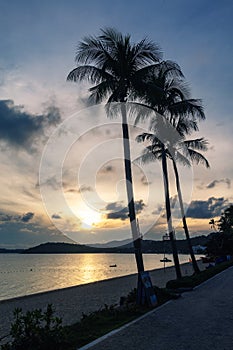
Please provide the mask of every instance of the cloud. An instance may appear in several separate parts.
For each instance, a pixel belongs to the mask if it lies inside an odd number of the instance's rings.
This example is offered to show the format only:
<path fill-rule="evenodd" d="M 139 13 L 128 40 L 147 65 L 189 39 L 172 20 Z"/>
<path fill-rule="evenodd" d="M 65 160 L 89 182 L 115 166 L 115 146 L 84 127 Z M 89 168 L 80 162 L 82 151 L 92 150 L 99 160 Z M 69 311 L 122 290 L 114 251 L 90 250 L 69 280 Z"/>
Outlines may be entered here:
<path fill-rule="evenodd" d="M 42 243 L 51 242 L 68 242 L 73 243 L 68 237 L 57 230 L 54 226 L 50 228 L 46 225 L 45 226 L 41 220 L 41 224 L 30 222 L 26 223 L 21 221 L 9 221 L 1 223 L 0 236 L 1 247 L 14 247 L 25 248 L 30 246 L 34 246 Z"/>
<path fill-rule="evenodd" d="M 149 181 L 145 175 L 143 175 L 140 180 L 143 185 L 148 186 L 150 184 L 152 183 L 150 182 Z"/>
<path fill-rule="evenodd" d="M 61 186 L 65 184 L 63 184 L 61 185 L 60 181 L 57 179 L 55 175 L 51 177 L 46 180 L 46 181 L 40 183 L 38 182 L 37 181 L 36 188 L 38 188 L 42 186 L 49 187 L 54 190 L 56 191 L 57 190 L 61 189 Z"/>
<path fill-rule="evenodd" d="M 22 215 L 21 220 L 21 221 L 25 222 L 29 222 L 34 216 L 34 213 L 32 212 L 27 212 L 26 214 Z"/>
<path fill-rule="evenodd" d="M 110 211 L 107 215 L 107 219 L 119 219 L 123 221 L 129 218 L 128 217 L 129 210 L 128 212 L 128 207 L 124 207 L 121 203 L 117 202 L 115 202 L 107 205 L 105 209 L 106 211 Z M 145 206 L 143 200 L 138 200 L 140 201 L 135 201 L 135 207 L 136 213 L 140 213 L 143 209 Z"/>
<path fill-rule="evenodd" d="M 0 100 L 0 141 L 1 141 L 15 148 L 21 148 L 29 152 L 36 149 L 36 144 L 39 138 L 45 136 L 45 130 L 49 127 L 58 124 L 61 120 L 59 109 L 55 106 L 51 106 L 47 108 L 44 114 L 40 115 L 34 115 L 29 113 L 24 110 L 23 106 L 16 106 L 12 100 Z"/>
<path fill-rule="evenodd" d="M 20 215 L 15 214 L 11 214 L 2 212 L 0 214 L 0 222 L 20 222 L 27 223 L 32 220 L 33 216 L 34 218 L 34 213 L 32 212 L 28 212 L 24 214 Z"/>
<path fill-rule="evenodd" d="M 61 219 L 62 217 L 58 214 L 53 214 L 52 217 L 54 219 Z"/>
<path fill-rule="evenodd" d="M 202 219 L 207 219 L 212 218 L 218 216 L 220 216 L 222 212 L 227 206 L 229 204 L 227 199 L 224 199 L 224 197 L 217 198 L 213 197 L 209 197 L 207 201 L 198 200 L 194 201 L 192 201 L 188 208 L 186 215 L 186 217 Z"/>
<path fill-rule="evenodd" d="M 108 165 L 104 167 L 100 170 L 101 175 L 102 174 L 104 174 L 114 172 L 115 168 L 111 165 Z"/>
<path fill-rule="evenodd" d="M 217 184 L 222 183 L 226 183 L 228 188 L 232 187 L 231 186 L 231 180 L 228 178 L 224 178 L 226 179 L 214 180 L 205 187 L 208 189 L 210 189 L 216 187 Z"/>
<path fill-rule="evenodd" d="M 93 188 L 90 186 L 83 185 L 81 186 L 80 187 L 77 191 L 79 192 L 77 193 L 86 192 L 93 192 Z"/>

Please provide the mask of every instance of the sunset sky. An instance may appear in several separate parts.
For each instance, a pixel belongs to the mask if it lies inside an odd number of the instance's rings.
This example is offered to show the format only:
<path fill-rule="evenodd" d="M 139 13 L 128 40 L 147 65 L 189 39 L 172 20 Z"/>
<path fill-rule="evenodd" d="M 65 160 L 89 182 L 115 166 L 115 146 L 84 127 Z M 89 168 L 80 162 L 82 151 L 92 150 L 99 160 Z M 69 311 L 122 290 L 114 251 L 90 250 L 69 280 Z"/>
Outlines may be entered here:
<path fill-rule="evenodd" d="M 209 149 L 205 154 L 211 166 L 209 170 L 200 165 L 189 169 L 180 169 L 185 202 L 188 208 L 187 214 L 191 235 L 208 234 L 210 230 L 209 219 L 218 218 L 221 213 L 232 201 L 233 164 L 232 159 L 232 139 L 233 125 L 232 112 L 233 50 L 232 41 L 233 29 L 232 18 L 233 4 L 231 0 L 219 1 L 202 0 L 192 1 L 180 0 L 118 1 L 114 2 L 90 0 L 86 2 L 77 1 L 10 1 L 0 0 L 0 160 L 1 164 L 0 223 L 0 247 L 26 247 L 49 241 L 63 241 L 71 239 L 80 243 L 94 243 L 131 238 L 128 220 L 124 175 L 120 119 L 107 119 L 103 105 L 87 108 L 86 103 L 88 85 L 66 82 L 67 75 L 75 66 L 74 58 L 77 44 L 85 35 L 98 35 L 100 28 L 113 27 L 125 34 L 130 33 L 135 42 L 146 36 L 162 48 L 164 58 L 176 61 L 181 67 L 187 81 L 190 85 L 193 98 L 202 98 L 207 120 L 200 123 L 200 131 L 191 136 L 196 137 L 204 136 L 209 142 Z M 160 163 L 156 162 L 146 166 L 133 165 L 136 208 L 142 232 L 146 238 L 159 239 L 166 231 L 164 215 L 164 197 Z M 132 119 L 130 123 L 132 159 L 139 157 L 143 147 L 134 141 L 137 134 L 145 129 L 146 124 L 134 129 Z M 184 238 L 179 222 L 179 209 L 174 207 L 174 224 L 178 238 Z M 171 174 L 171 198 L 175 196 L 174 182 Z"/>

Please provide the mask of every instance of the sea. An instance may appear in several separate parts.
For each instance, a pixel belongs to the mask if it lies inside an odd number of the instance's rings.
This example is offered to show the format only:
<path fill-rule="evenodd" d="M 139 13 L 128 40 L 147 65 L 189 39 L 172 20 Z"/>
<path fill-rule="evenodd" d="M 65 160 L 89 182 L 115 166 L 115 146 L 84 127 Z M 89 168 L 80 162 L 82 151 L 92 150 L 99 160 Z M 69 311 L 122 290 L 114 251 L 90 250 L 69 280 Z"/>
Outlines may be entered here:
<path fill-rule="evenodd" d="M 134 254 L 27 254 L 0 254 L 0 300 L 3 300 L 26 295 L 74 286 L 121 276 L 132 274 L 137 272 L 135 258 Z M 145 270 L 151 270 L 165 267 L 164 264 L 159 260 L 163 258 L 163 254 L 143 254 Z M 189 255 L 179 255 L 180 263 L 189 262 Z M 172 266 L 174 262 L 168 262 L 165 266 Z M 167 253 L 166 257 L 172 260 L 172 256 Z"/>

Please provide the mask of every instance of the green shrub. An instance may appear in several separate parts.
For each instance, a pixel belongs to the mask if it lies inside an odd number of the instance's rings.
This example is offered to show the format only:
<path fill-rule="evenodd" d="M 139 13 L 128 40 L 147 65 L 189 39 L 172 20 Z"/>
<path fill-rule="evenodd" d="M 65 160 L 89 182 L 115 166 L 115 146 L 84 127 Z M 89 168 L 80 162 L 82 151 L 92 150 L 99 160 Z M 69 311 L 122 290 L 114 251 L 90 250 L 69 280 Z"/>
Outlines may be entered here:
<path fill-rule="evenodd" d="M 228 262 L 225 262 L 220 264 L 213 267 L 211 267 L 197 274 L 193 274 L 192 276 L 185 276 L 179 279 L 167 281 L 166 288 L 170 289 L 187 288 L 193 288 L 198 285 L 202 283 L 220 272 L 233 265 L 232 261 Z"/>
<path fill-rule="evenodd" d="M 1 350 L 54 350 L 71 349 L 62 325 L 62 319 L 54 316 L 54 310 L 51 304 L 49 304 L 46 311 L 43 313 L 41 309 L 36 309 L 32 311 L 27 311 L 24 315 L 21 308 L 15 309 L 14 314 L 14 320 L 12 324 L 10 334 L 13 340 L 6 344 L 1 346 Z"/>

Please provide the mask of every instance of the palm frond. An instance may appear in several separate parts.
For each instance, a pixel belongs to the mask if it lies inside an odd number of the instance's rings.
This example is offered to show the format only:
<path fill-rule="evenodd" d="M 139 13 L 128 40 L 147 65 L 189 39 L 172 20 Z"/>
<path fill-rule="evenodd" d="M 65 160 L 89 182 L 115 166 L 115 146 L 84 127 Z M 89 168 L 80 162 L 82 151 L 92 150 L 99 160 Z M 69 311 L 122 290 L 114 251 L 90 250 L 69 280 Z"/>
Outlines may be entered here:
<path fill-rule="evenodd" d="M 85 65 L 91 63 L 100 66 L 102 62 L 103 62 L 105 58 L 105 54 L 101 41 L 97 38 L 93 36 L 88 36 L 83 39 L 83 41 L 79 42 L 76 52 L 75 60 L 77 64 L 83 64 Z"/>
<path fill-rule="evenodd" d="M 189 100 L 185 100 L 177 102 L 174 103 L 169 106 L 169 110 L 172 115 L 177 116 L 191 116 L 200 120 L 204 120 L 205 118 L 204 110 L 200 99 L 187 99 Z"/>
<path fill-rule="evenodd" d="M 175 77 L 180 78 L 184 78 L 184 76 L 180 67 L 176 62 L 169 60 L 165 60 L 167 61 L 162 61 L 160 67 L 160 73 L 158 74 L 161 74 L 167 77 L 169 76 L 173 78 Z"/>
<path fill-rule="evenodd" d="M 185 155 L 178 151 L 176 151 L 175 154 L 175 156 L 173 160 L 182 164 L 185 166 L 189 166 L 190 168 L 191 164 L 191 163 L 189 159 Z"/>
<path fill-rule="evenodd" d="M 132 60 L 136 62 L 138 66 L 143 66 L 150 63 L 155 62 L 159 62 L 162 57 L 162 52 L 159 46 L 155 43 L 144 38 L 137 44 L 133 46 L 132 50 L 133 54 L 132 56 Z"/>
<path fill-rule="evenodd" d="M 104 80 L 106 81 L 103 81 L 97 85 L 89 89 L 89 90 L 91 93 L 88 98 L 88 103 L 90 106 L 101 103 L 103 100 L 107 98 L 112 91 L 112 84 L 108 81 Z"/>
<path fill-rule="evenodd" d="M 200 153 L 194 150 L 189 148 L 188 150 L 190 158 L 191 158 L 192 162 L 195 162 L 197 164 L 202 164 L 208 168 L 210 167 L 210 165 L 207 159 Z"/>
<path fill-rule="evenodd" d="M 203 138 L 199 138 L 191 140 L 185 140 L 184 143 L 186 146 L 186 147 L 191 148 L 195 150 L 207 151 L 208 149 L 207 144 L 208 146 L 208 141 L 202 137 Z"/>
<path fill-rule="evenodd" d="M 198 125 L 196 119 L 191 119 L 181 115 L 176 118 L 172 117 L 171 120 L 172 125 L 174 126 L 179 134 L 184 137 L 184 136 L 189 134 L 193 132 L 194 131 L 198 131 Z"/>
<path fill-rule="evenodd" d="M 137 125 L 141 120 L 142 122 L 146 119 L 155 119 L 158 115 L 156 111 L 152 108 L 145 104 L 140 102 L 128 102 L 126 103 L 127 113 L 130 118 L 134 118 L 134 125 Z"/>
<path fill-rule="evenodd" d="M 113 81 L 114 77 L 110 74 L 94 66 L 90 65 L 83 65 L 85 66 L 80 66 L 71 71 L 68 75 L 67 78 L 68 81 L 76 81 L 74 82 L 86 80 L 94 84 L 98 84 L 104 80 Z"/>
<path fill-rule="evenodd" d="M 136 141 L 140 143 L 143 142 L 147 141 L 151 141 L 151 143 L 152 143 L 156 142 L 157 138 L 154 134 L 150 133 L 143 133 L 139 135 L 137 135 L 136 140 Z"/>

